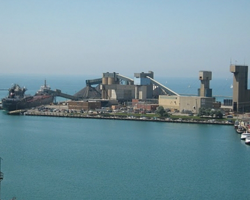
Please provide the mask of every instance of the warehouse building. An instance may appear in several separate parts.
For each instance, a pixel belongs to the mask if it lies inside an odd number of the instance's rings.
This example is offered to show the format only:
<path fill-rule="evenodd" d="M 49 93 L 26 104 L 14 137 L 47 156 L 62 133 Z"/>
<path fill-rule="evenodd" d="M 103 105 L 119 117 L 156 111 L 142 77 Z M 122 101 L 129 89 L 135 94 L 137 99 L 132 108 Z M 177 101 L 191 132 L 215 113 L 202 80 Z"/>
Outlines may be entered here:
<path fill-rule="evenodd" d="M 212 72 L 210 71 L 200 71 L 199 74 L 199 80 L 201 81 L 201 85 L 199 89 L 198 90 L 198 95 L 200 96 L 185 96 L 171 95 L 173 96 L 161 95 L 159 97 L 159 106 L 163 106 L 165 109 L 169 109 L 173 112 L 174 111 L 189 111 L 193 113 L 198 113 L 198 112 L 201 107 L 208 108 L 219 108 L 218 103 L 215 102 L 215 98 L 212 97 L 212 89 L 209 88 L 209 81 L 212 80 Z"/>

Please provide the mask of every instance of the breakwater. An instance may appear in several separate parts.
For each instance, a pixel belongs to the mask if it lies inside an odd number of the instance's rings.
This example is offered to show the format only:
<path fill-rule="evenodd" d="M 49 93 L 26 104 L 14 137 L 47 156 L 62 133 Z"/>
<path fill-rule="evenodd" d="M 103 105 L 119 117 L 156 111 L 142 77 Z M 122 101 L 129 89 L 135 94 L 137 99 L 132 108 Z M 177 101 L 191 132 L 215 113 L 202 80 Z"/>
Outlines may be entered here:
<path fill-rule="evenodd" d="M 36 112 L 31 110 L 26 112 L 25 111 L 24 115 L 31 116 L 35 116 L 54 117 L 75 118 L 92 119 L 99 119 L 114 120 L 118 120 L 137 121 L 156 122 L 181 123 L 203 124 L 222 125 L 228 125 L 232 126 L 234 124 L 227 121 L 206 120 L 192 120 L 194 119 L 186 120 L 182 119 L 160 118 L 150 118 L 144 117 L 124 116 L 119 116 L 109 115 L 111 116 L 103 115 L 89 115 L 78 113 L 72 113 L 52 112 Z"/>

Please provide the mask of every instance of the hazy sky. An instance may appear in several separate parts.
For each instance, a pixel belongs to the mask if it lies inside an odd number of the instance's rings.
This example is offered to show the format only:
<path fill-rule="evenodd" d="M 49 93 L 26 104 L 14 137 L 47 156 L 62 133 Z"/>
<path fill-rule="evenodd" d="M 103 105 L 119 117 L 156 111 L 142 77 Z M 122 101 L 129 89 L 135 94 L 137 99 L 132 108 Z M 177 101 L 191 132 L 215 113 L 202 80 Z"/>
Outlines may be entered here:
<path fill-rule="evenodd" d="M 33 74 L 37 73 L 48 74 L 80 74 L 101 76 L 103 72 L 117 72 L 132 77 L 135 72 L 141 72 L 154 71 L 155 76 L 175 77 L 198 76 L 199 70 L 209 70 L 213 72 L 213 76 L 230 76 L 229 68 L 230 62 L 240 64 L 250 65 L 250 0 L 244 0 L 125 0 L 121 1 L 117 0 L 94 1 L 74 0 L 0 0 L 0 73 L 22 73 Z"/>

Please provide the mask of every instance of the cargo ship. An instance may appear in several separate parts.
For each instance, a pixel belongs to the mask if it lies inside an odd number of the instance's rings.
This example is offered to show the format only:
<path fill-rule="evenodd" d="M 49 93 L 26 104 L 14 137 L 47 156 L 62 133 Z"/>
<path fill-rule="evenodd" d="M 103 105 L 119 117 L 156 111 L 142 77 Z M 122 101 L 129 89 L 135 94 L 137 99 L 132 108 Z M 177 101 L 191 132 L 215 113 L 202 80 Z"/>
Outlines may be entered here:
<path fill-rule="evenodd" d="M 2 109 L 8 111 L 20 110 L 25 109 L 36 107 L 42 105 L 47 105 L 52 103 L 54 99 L 54 95 L 47 93 L 50 89 L 50 87 L 46 85 L 46 80 L 44 84 L 39 90 L 38 90 L 34 96 L 29 95 L 25 95 L 26 90 L 28 90 L 24 87 L 21 87 L 17 84 L 13 84 L 13 86 L 9 89 L 9 93 L 8 96 L 2 99 Z"/>

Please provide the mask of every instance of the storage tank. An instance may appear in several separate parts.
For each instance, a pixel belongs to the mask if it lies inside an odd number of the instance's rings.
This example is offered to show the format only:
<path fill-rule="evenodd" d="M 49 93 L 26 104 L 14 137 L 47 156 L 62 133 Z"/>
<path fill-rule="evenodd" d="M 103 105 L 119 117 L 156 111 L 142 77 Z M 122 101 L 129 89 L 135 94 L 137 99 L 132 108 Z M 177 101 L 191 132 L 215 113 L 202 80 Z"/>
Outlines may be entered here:
<path fill-rule="evenodd" d="M 107 85 L 108 83 L 108 77 L 103 77 L 102 80 L 102 84 Z"/>
<path fill-rule="evenodd" d="M 114 78 L 112 77 L 108 77 L 108 85 L 111 85 L 115 83 Z"/>

